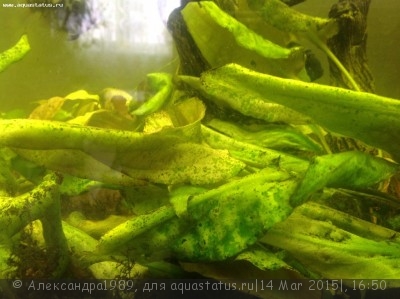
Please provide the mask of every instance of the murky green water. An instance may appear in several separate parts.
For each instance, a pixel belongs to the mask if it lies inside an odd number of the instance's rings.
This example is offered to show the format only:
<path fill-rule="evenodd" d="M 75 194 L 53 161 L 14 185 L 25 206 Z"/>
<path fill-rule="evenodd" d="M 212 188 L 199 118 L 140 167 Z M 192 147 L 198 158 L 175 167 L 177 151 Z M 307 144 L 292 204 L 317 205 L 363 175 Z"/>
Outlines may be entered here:
<path fill-rule="evenodd" d="M 0 26 L 2 30 L 0 42 L 0 49 L 4 50 L 14 45 L 22 34 L 27 34 L 31 45 L 31 52 L 21 61 L 0 74 L 0 110 L 6 110 L 27 105 L 31 102 L 55 96 L 63 96 L 77 89 L 85 89 L 90 92 L 97 93 L 105 87 L 113 87 L 131 91 L 144 78 L 147 73 L 157 71 L 166 71 L 171 72 L 175 70 L 177 63 L 171 39 L 164 25 L 161 14 L 159 10 L 157 1 L 151 1 L 145 5 L 140 1 L 112 1 L 108 6 L 109 12 L 105 14 L 104 18 L 112 18 L 103 20 L 83 37 L 76 40 L 69 40 L 68 34 L 51 25 L 49 13 L 45 13 L 44 9 L 35 12 L 28 8 L 0 8 Z"/>

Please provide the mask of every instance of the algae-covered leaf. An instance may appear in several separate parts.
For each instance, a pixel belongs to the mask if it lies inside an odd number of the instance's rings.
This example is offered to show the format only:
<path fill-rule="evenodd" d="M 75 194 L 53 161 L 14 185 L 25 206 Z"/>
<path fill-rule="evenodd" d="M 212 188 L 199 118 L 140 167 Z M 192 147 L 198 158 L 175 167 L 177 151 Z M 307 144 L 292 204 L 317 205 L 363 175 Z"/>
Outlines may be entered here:
<path fill-rule="evenodd" d="M 132 115 L 143 116 L 148 115 L 157 111 L 164 105 L 167 103 L 170 97 L 173 87 L 171 74 L 163 73 L 151 73 L 147 75 L 147 82 L 149 90 L 152 95 L 142 104 L 137 108 L 137 101 L 133 100 L 127 101 L 127 105 L 128 109 Z"/>
<path fill-rule="evenodd" d="M 99 101 L 99 97 L 98 95 L 90 94 L 87 91 L 83 90 L 78 90 L 76 91 L 71 93 L 66 96 L 65 97 L 66 100 L 70 100 L 75 101 L 75 100 L 80 101 L 86 100 L 87 101 Z"/>
<path fill-rule="evenodd" d="M 185 141 L 185 138 L 181 132 L 180 128 L 173 128 L 152 134 L 146 134 L 121 130 L 105 129 L 53 121 L 22 119 L 13 119 L 11 120 L 0 120 L 0 145 L 10 147 L 36 150 L 67 149 L 80 150 L 90 155 L 103 154 L 107 153 L 117 155 L 121 152 L 127 152 L 137 150 L 144 150 L 164 146 L 167 144 L 174 144 Z"/>
<path fill-rule="evenodd" d="M 142 124 L 141 120 L 134 118 L 130 116 L 126 116 L 122 115 L 116 111 L 112 111 L 104 109 L 97 110 L 88 112 L 83 115 L 74 118 L 69 120 L 68 123 L 75 124 L 79 124 L 87 126 L 91 126 L 110 129 L 127 130 L 132 131 L 136 131 L 141 128 Z"/>
<path fill-rule="evenodd" d="M 110 253 L 114 251 L 123 251 L 127 248 L 127 243 L 142 234 L 147 232 L 161 224 L 165 227 L 168 226 L 167 222 L 169 222 L 176 217 L 174 209 L 170 206 L 164 206 L 150 213 L 138 216 L 136 216 L 112 229 L 102 236 L 97 247 L 97 251 L 100 253 Z M 146 238 L 152 242 L 154 241 L 146 234 Z"/>
<path fill-rule="evenodd" d="M 346 188 L 366 188 L 390 177 L 398 170 L 398 165 L 387 161 L 381 158 L 377 158 L 361 152 L 353 151 L 355 152 L 346 152 L 321 156 L 315 157 L 311 163 L 298 189 L 290 201 L 295 207 L 305 201 L 310 194 L 325 187 Z"/>
<path fill-rule="evenodd" d="M 360 140 L 372 146 L 388 151 L 396 160 L 400 160 L 400 101 L 368 93 L 355 91 L 312 83 L 305 83 L 297 80 L 283 79 L 268 75 L 255 72 L 237 65 L 232 64 L 204 73 L 201 78 L 205 90 L 213 96 L 217 96 L 219 92 L 243 97 L 241 106 L 249 105 L 251 97 L 266 102 L 274 101 L 312 117 L 318 124 L 334 132 Z"/>
<path fill-rule="evenodd" d="M 229 156 L 228 151 L 216 150 L 194 142 L 200 142 L 200 120 L 204 117 L 205 107 L 198 99 L 193 98 L 171 106 L 169 112 L 173 117 L 178 126 L 170 122 L 170 126 L 161 125 L 161 129 L 153 133 L 142 133 L 111 129 L 107 129 L 53 121 L 26 119 L 0 120 L 1 133 L 0 138 L 0 144 L 11 147 L 17 151 L 26 158 L 35 163 L 53 170 L 70 174 L 78 177 L 91 179 L 113 184 L 119 181 L 125 185 L 129 182 L 147 180 L 151 182 L 169 184 L 189 182 L 196 184 L 207 184 L 220 182 L 235 175 L 245 167 L 243 163 Z"/>
<path fill-rule="evenodd" d="M 279 59 L 288 58 L 295 49 L 290 49 L 284 48 L 269 41 L 252 31 L 222 10 L 212 1 L 203 1 L 200 6 L 196 3 L 189 3 L 182 12 L 186 23 L 192 35 L 204 52 L 205 56 L 208 57 L 207 52 L 201 40 L 205 38 L 202 34 L 199 34 L 202 27 L 197 27 L 200 21 L 203 22 L 207 22 L 212 28 L 214 24 L 230 32 L 237 43 L 240 46 L 253 51 L 267 58 Z"/>
<path fill-rule="evenodd" d="M 79 90 L 74 92 L 73 92 L 64 97 L 53 97 L 47 100 L 39 101 L 39 106 L 34 109 L 28 118 L 35 119 L 64 121 L 66 121 L 78 116 L 81 116 L 88 112 L 91 112 L 99 108 L 99 95 L 90 94 L 84 90 Z"/>
<path fill-rule="evenodd" d="M 1 53 L 0 54 L 0 72 L 1 72 L 7 68 L 11 64 L 20 60 L 29 52 L 30 48 L 29 42 L 27 36 L 28 35 L 23 35 L 15 45 L 9 49 Z"/>
<path fill-rule="evenodd" d="M 277 223 L 284 220 L 291 213 L 292 209 L 288 203 L 297 183 L 287 173 L 280 171 L 263 170 L 258 173 L 241 178 L 209 190 L 195 187 L 180 188 L 172 195 L 174 206 L 164 206 L 148 214 L 137 216 L 110 231 L 101 238 L 98 248 L 99 253 L 108 253 L 119 251 L 131 250 L 134 258 L 175 256 L 181 260 L 200 261 L 211 261 L 224 260 L 229 257 L 233 257 L 254 243 L 270 228 Z"/>
<path fill-rule="evenodd" d="M 225 105 L 245 115 L 264 120 L 268 122 L 283 122 L 297 125 L 301 125 L 311 123 L 311 118 L 294 110 L 272 101 L 275 98 L 267 99 L 264 95 L 260 95 L 250 91 L 241 85 L 230 85 L 227 81 L 225 85 L 223 76 L 209 80 L 208 80 L 207 73 L 203 76 L 204 80 L 195 77 L 185 76 L 180 76 L 179 78 L 206 97 L 220 104 Z"/>
<path fill-rule="evenodd" d="M 253 128 L 247 128 L 241 127 L 229 122 L 222 121 L 217 119 L 212 119 L 207 125 L 228 136 L 240 141 L 246 142 L 268 148 L 280 150 L 304 150 L 319 153 L 322 151 L 320 146 L 310 138 L 294 128 L 294 127 L 287 125 L 277 125 L 261 126 Z"/>
<path fill-rule="evenodd" d="M 145 133 L 153 133 L 161 130 L 166 127 L 173 127 L 173 124 L 171 119 L 167 112 L 164 110 L 160 110 L 162 111 L 157 111 L 146 117 L 144 126 L 143 131 Z"/>
<path fill-rule="evenodd" d="M 267 169 L 255 174 L 233 181 L 213 190 L 192 196 L 188 202 L 188 217 L 197 223 L 192 230 L 174 242 L 173 248 L 174 254 L 184 260 L 199 261 L 213 261 L 222 260 L 234 256 L 253 244 L 270 228 L 277 223 L 284 220 L 290 214 L 292 209 L 288 203 L 290 197 L 297 183 L 286 173 Z"/>
<path fill-rule="evenodd" d="M 62 149 L 56 150 L 42 150 L 42 151 L 22 149 L 13 149 L 17 154 L 41 167 L 85 179 L 95 180 L 103 183 L 124 186 L 141 185 L 145 182 L 130 177 L 93 158 L 89 155 L 81 151 L 77 150 Z"/>
<path fill-rule="evenodd" d="M 308 270 L 317 274 L 321 277 L 334 279 L 338 277 L 345 279 L 395 279 L 399 277 L 400 273 L 400 245 L 397 239 L 392 241 L 386 239 L 379 241 L 374 240 L 367 237 L 363 237 L 335 226 L 329 219 L 319 220 L 312 219 L 312 215 L 309 217 L 304 216 L 295 209 L 291 216 L 285 221 L 278 224 L 268 231 L 261 241 L 262 242 L 285 250 L 304 265 Z M 359 220 L 357 227 L 362 228 L 362 220 Z M 365 229 L 365 235 L 369 236 L 368 225 Z M 393 230 L 390 236 L 397 234 Z M 322 205 L 320 208 L 325 209 Z M 376 226 L 378 230 L 380 226 Z"/>
<path fill-rule="evenodd" d="M 12 241 L 10 238 L 35 219 L 41 219 L 50 212 L 47 210 L 52 208 L 54 202 L 59 198 L 59 189 L 58 180 L 55 175 L 51 174 L 46 176 L 42 182 L 30 191 L 14 197 L 2 197 L 0 203 L 0 224 L 2 228 L 0 235 L 0 240 L 1 244 L 8 244 Z"/>
<path fill-rule="evenodd" d="M 157 183 L 169 184 L 184 183 L 190 183 L 196 185 L 218 183 L 236 175 L 240 170 L 244 168 L 244 163 L 230 157 L 227 151 L 213 149 L 205 145 L 193 143 L 179 143 L 179 144 L 161 147 L 157 147 L 143 151 L 135 151 L 123 154 L 117 158 L 117 162 L 122 172 L 127 174 L 131 177 L 141 180 L 146 180 Z"/>
<path fill-rule="evenodd" d="M 0 143 L 10 146 L 23 157 L 41 166 L 83 178 L 87 178 L 107 183 L 125 185 L 146 180 L 157 183 L 170 184 L 189 182 L 193 184 L 210 184 L 220 182 L 236 175 L 245 165 L 241 162 L 229 156 L 228 152 L 223 150 L 216 150 L 204 145 L 185 141 L 185 127 L 159 131 L 153 134 L 146 134 L 123 131 L 111 130 L 60 123 L 31 120 L 3 120 L 4 129 L 0 136 Z"/>
<path fill-rule="evenodd" d="M 291 8 L 282 1 L 278 0 L 248 0 L 249 7 L 260 14 L 264 20 L 266 22 L 282 31 L 294 33 L 306 33 L 312 31 L 320 31 L 335 21 L 331 19 L 327 19 L 310 16 L 302 13 Z"/>
<path fill-rule="evenodd" d="M 283 152 L 270 149 L 247 143 L 231 138 L 203 125 L 202 127 L 202 134 L 204 141 L 212 147 L 218 149 L 224 149 L 228 150 L 231 156 L 250 165 L 262 168 L 270 167 L 274 167 L 286 170 L 288 172 L 301 174 L 305 172 L 308 167 L 308 161 L 288 154 Z"/>
<path fill-rule="evenodd" d="M 295 75 L 303 66 L 303 51 L 299 48 L 284 48 L 266 39 L 254 32 L 222 10 L 213 1 L 202 1 L 201 6 L 197 3 L 188 3 L 181 12 L 189 32 L 206 60 L 213 67 L 218 67 L 228 63 L 234 62 L 248 67 L 255 66 L 263 71 L 287 77 Z M 282 62 L 286 60 L 291 60 L 291 65 L 288 69 Z"/>
<path fill-rule="evenodd" d="M 87 179 L 84 179 L 69 175 L 65 174 L 63 174 L 63 180 L 61 184 L 60 185 L 60 192 L 62 195 L 71 196 L 76 196 L 88 191 L 94 188 L 98 188 L 102 186 L 102 183 L 95 181 Z"/>
<path fill-rule="evenodd" d="M 188 185 L 184 185 L 178 187 L 171 190 L 170 195 L 170 202 L 171 204 L 174 208 L 175 212 L 178 217 L 187 217 L 187 207 L 188 199 L 192 196 L 196 194 L 202 193 L 208 191 L 205 188 L 196 186 Z"/>
<path fill-rule="evenodd" d="M 239 254 L 235 259 L 238 260 L 244 260 L 248 261 L 258 268 L 264 270 L 269 270 L 288 269 L 292 268 L 287 264 L 275 254 L 271 252 L 266 250 L 254 249 L 249 249 Z"/>

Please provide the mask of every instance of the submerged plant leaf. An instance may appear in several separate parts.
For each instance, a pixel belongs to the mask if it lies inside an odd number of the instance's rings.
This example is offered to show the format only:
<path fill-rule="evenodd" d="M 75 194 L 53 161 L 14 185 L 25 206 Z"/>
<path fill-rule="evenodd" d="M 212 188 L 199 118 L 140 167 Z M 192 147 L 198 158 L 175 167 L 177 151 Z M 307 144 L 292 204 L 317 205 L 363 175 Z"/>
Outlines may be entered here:
<path fill-rule="evenodd" d="M 298 125 L 308 124 L 312 122 L 310 117 L 307 116 L 280 104 L 275 103 L 264 97 L 254 93 L 250 93 L 247 89 L 238 86 L 233 91 L 232 86 L 225 86 L 225 84 L 222 77 L 217 80 L 210 82 L 208 79 L 206 83 L 199 78 L 187 76 L 180 76 L 179 78 L 206 97 L 216 102 L 227 106 L 247 116 L 249 116 L 272 123 L 277 122 L 283 122 Z"/>
<path fill-rule="evenodd" d="M 189 182 L 195 184 L 208 184 L 220 182 L 235 175 L 245 167 L 243 163 L 230 157 L 226 151 L 217 150 L 195 143 L 200 141 L 200 120 L 204 117 L 205 107 L 198 99 L 193 98 L 171 106 L 169 110 L 178 126 L 161 127 L 159 131 L 150 134 L 99 128 L 59 122 L 21 119 L 1 120 L 0 125 L 2 129 L 0 136 L 0 145 L 12 147 L 27 159 L 47 168 L 80 177 L 100 181 L 104 183 L 126 185 L 139 183 L 145 180 L 157 183 L 170 184 Z"/>
<path fill-rule="evenodd" d="M 173 189 L 170 193 L 170 202 L 171 204 L 174 208 L 175 212 L 178 217 L 187 217 L 187 207 L 188 199 L 193 196 L 193 195 L 202 193 L 208 191 L 205 188 L 196 186 L 188 185 L 184 185 Z"/>
<path fill-rule="evenodd" d="M 192 230 L 174 242 L 173 252 L 183 260 L 200 261 L 211 261 L 224 260 L 237 254 L 256 242 L 261 237 L 263 233 L 277 223 L 284 220 L 290 214 L 292 209 L 288 203 L 290 197 L 297 183 L 287 173 L 276 171 L 266 170 L 226 184 L 216 189 L 191 197 L 188 202 L 188 219 L 196 220 L 196 224 Z"/>
<path fill-rule="evenodd" d="M 90 94 L 84 90 L 79 90 L 62 97 L 54 97 L 47 100 L 39 101 L 39 106 L 34 109 L 28 118 L 35 119 L 64 121 L 81 116 L 86 113 L 94 111 L 99 108 L 99 96 Z"/>
<path fill-rule="evenodd" d="M 268 148 L 285 150 L 291 149 L 304 150 L 319 153 L 322 151 L 321 147 L 315 142 L 307 136 L 298 131 L 293 127 L 286 125 L 265 126 L 251 131 L 240 127 L 232 123 L 222 121 L 217 119 L 212 119 L 207 125 L 237 140 L 246 142 Z"/>
<path fill-rule="evenodd" d="M 175 214 L 174 209 L 170 206 L 164 206 L 151 213 L 135 217 L 117 226 L 102 236 L 97 247 L 97 251 L 102 254 L 115 252 L 116 251 L 124 251 L 127 243 L 142 234 L 147 232 L 161 224 L 167 226 L 165 223 L 175 218 Z M 149 238 L 147 234 L 145 238 Z M 149 239 L 151 243 L 153 240 Z"/>
<path fill-rule="evenodd" d="M 241 96 L 242 105 L 248 105 L 253 97 L 267 102 L 274 101 L 312 117 L 317 123 L 335 132 L 363 141 L 372 146 L 388 151 L 396 160 L 400 161 L 400 101 L 368 93 L 351 91 L 346 89 L 287 79 L 283 79 L 268 75 L 255 72 L 237 65 L 232 64 L 204 73 L 201 78 L 205 91 L 212 96 L 216 96 L 222 92 L 235 96 Z"/>
<path fill-rule="evenodd" d="M 312 213 L 307 218 L 299 210 L 295 209 L 291 216 L 285 221 L 278 224 L 266 233 L 261 242 L 281 248 L 287 251 L 307 268 L 322 277 L 334 279 L 338 277 L 345 279 L 396 279 L 400 274 L 400 244 L 398 240 L 391 241 L 387 238 L 396 234 L 393 230 L 386 239 L 376 240 L 366 237 L 361 237 L 356 233 L 342 229 L 332 223 L 342 222 L 346 227 L 348 219 L 342 219 L 341 215 L 332 219 L 315 220 Z M 358 228 L 362 228 L 365 221 L 354 218 L 353 221 Z M 376 230 L 388 230 L 375 224 Z M 328 207 L 320 206 L 316 209 L 329 209 Z M 366 236 L 370 223 L 365 230 Z M 331 214 L 335 216 L 334 209 Z"/>
<path fill-rule="evenodd" d="M 287 264 L 275 254 L 271 252 L 266 250 L 256 249 L 251 249 L 243 252 L 238 255 L 234 260 L 245 260 L 251 263 L 258 268 L 262 270 L 269 270 L 288 269 L 292 268 Z"/>
<path fill-rule="evenodd" d="M 249 50 L 251 50 L 266 58 L 279 59 L 288 58 L 295 49 L 289 49 L 281 47 L 269 41 L 252 31 L 222 10 L 212 1 L 203 1 L 200 6 L 196 3 L 189 3 L 182 12 L 186 23 L 195 40 L 200 42 L 200 38 L 205 38 L 204 36 L 200 37 L 197 30 L 202 30 L 196 26 L 201 21 L 197 20 L 200 18 L 202 22 L 207 21 L 210 26 L 212 22 L 230 32 L 238 45 Z"/>
<path fill-rule="evenodd" d="M 13 196 L 18 189 L 18 185 L 13 169 L 15 164 L 13 163 L 15 158 L 9 152 L 13 153 L 8 149 L 1 149 L 0 152 L 0 196 Z"/>
<path fill-rule="evenodd" d="M 4 71 L 11 64 L 20 60 L 29 52 L 30 48 L 29 42 L 27 36 L 28 35 L 23 35 L 15 45 L 9 49 L 1 53 L 0 54 L 0 72 Z"/>
<path fill-rule="evenodd" d="M 180 143 L 175 145 L 169 145 L 158 148 L 120 153 L 96 153 L 95 157 L 78 150 L 67 149 L 37 150 L 31 150 L 14 148 L 16 153 L 42 167 L 79 177 L 97 181 L 107 184 L 113 184 L 122 186 L 141 185 L 146 181 L 164 184 L 191 183 L 197 185 L 218 183 L 236 175 L 244 167 L 243 163 L 230 157 L 226 151 L 218 150 L 194 143 Z"/>
<path fill-rule="evenodd" d="M 75 124 L 79 124 L 87 126 L 91 126 L 109 129 L 127 130 L 132 131 L 136 131 L 143 125 L 140 119 L 134 118 L 130 116 L 124 116 L 117 112 L 103 109 L 99 109 L 94 111 L 88 112 L 81 116 L 76 117 L 68 121 L 68 123 Z"/>
<path fill-rule="evenodd" d="M 254 32 L 222 10 L 213 1 L 202 1 L 201 6 L 197 3 L 188 3 L 181 12 L 187 27 L 198 48 L 209 64 L 213 67 L 218 67 L 228 63 L 234 62 L 248 67 L 255 66 L 263 71 L 276 74 L 287 77 L 295 76 L 304 66 L 303 55 L 302 49 L 298 47 L 288 49 L 280 46 L 266 39 Z M 282 62 L 286 60 L 292 61 L 289 68 Z"/>
<path fill-rule="evenodd" d="M 42 167 L 81 178 L 88 179 L 108 184 L 123 186 L 142 185 L 144 181 L 132 178 L 95 159 L 89 155 L 81 151 L 77 150 L 59 149 L 61 150 L 45 150 L 41 151 L 21 149 L 14 149 L 15 152 L 24 158 Z"/>
<path fill-rule="evenodd" d="M 288 203 L 297 183 L 286 172 L 266 170 L 225 184 L 215 189 L 205 190 L 190 187 L 182 189 L 173 196 L 174 206 L 164 206 L 151 213 L 135 217 L 111 230 L 100 239 L 97 252 L 103 254 L 130 250 L 134 259 L 147 257 L 150 259 L 171 256 L 177 256 L 180 260 L 201 261 L 216 261 L 232 257 L 256 242 L 270 227 L 283 220 L 291 213 L 292 209 Z"/>
<path fill-rule="evenodd" d="M 151 148 L 157 148 L 169 144 L 174 144 L 185 141 L 184 136 L 181 136 L 180 128 L 171 128 L 152 134 L 146 134 L 135 132 L 90 127 L 53 121 L 22 119 L 14 119 L 10 120 L 0 120 L 0 145 L 17 148 L 37 150 L 66 149 L 80 150 L 94 156 L 98 153 L 107 153 L 115 155 L 121 152 L 127 152 L 137 150 L 145 150 Z"/>
<path fill-rule="evenodd" d="M 291 8 L 279 0 L 247 0 L 248 4 L 250 8 L 259 13 L 266 22 L 283 31 L 297 33 L 313 31 L 318 31 L 329 25 L 334 20 L 315 17 L 304 14 Z"/>
<path fill-rule="evenodd" d="M 315 157 L 311 163 L 298 189 L 293 196 L 291 200 L 292 205 L 296 206 L 305 201 L 310 194 L 325 187 L 344 188 L 367 188 L 383 180 L 390 178 L 399 168 L 398 164 L 391 163 L 383 159 L 374 157 L 370 155 L 361 152 L 353 151 Z"/>
<path fill-rule="evenodd" d="M 80 195 L 93 189 L 96 188 L 103 186 L 103 184 L 97 181 L 90 180 L 88 179 L 84 179 L 69 175 L 65 174 L 63 174 L 63 180 L 60 186 L 60 193 L 63 195 L 69 196 L 71 197 Z"/>
<path fill-rule="evenodd" d="M 292 173 L 303 174 L 306 170 L 308 166 L 308 161 L 299 158 L 282 152 L 239 141 L 217 132 L 216 131 L 205 126 L 202 126 L 202 134 L 204 141 L 212 147 L 218 149 L 225 149 L 230 152 L 231 156 L 250 165 L 262 168 L 270 167 L 274 167 L 285 170 Z"/>
<path fill-rule="evenodd" d="M 243 163 L 229 156 L 228 151 L 216 150 L 204 145 L 193 143 L 179 143 L 179 144 L 161 147 L 157 147 L 144 151 L 127 153 L 119 156 L 116 161 L 123 172 L 134 178 L 141 180 L 147 180 L 156 183 L 168 184 L 189 183 L 196 185 L 209 184 L 218 183 L 234 176 L 245 167 Z"/>
<path fill-rule="evenodd" d="M 1 244 L 6 244 L 11 242 L 10 238 L 33 220 L 40 219 L 49 214 L 48 209 L 52 207 L 54 202 L 58 200 L 59 195 L 59 189 L 58 180 L 55 175 L 47 175 L 41 183 L 32 190 L 16 197 L 2 197 L 0 201 L 0 225 L 2 226 L 2 230 L 0 233 L 0 238 Z"/>
<path fill-rule="evenodd" d="M 151 114 L 157 111 L 169 100 L 173 87 L 171 74 L 163 73 L 151 73 L 147 75 L 147 81 L 149 88 L 154 94 L 136 109 L 137 101 L 133 100 L 127 102 L 128 109 L 132 115 L 142 116 Z"/>
<path fill-rule="evenodd" d="M 56 115 L 59 111 L 63 105 L 65 101 L 65 99 L 61 97 L 53 97 L 45 101 L 41 101 L 40 105 L 37 107 L 30 113 L 29 118 L 34 119 L 40 119 L 49 120 L 54 119 Z"/>

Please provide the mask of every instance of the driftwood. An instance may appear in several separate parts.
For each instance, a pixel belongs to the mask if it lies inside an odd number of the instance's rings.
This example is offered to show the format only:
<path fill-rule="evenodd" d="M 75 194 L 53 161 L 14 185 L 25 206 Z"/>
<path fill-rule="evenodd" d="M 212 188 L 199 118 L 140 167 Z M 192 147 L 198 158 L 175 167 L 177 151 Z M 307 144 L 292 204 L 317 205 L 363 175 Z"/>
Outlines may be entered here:
<path fill-rule="evenodd" d="M 339 33 L 327 41 L 327 45 L 347 70 L 362 91 L 374 93 L 375 89 L 373 77 L 367 64 L 367 56 L 366 52 L 367 38 L 367 16 L 371 0 L 339 0 L 339 2 L 333 5 L 329 13 L 329 17 L 337 19 L 339 26 Z M 333 152 L 356 150 L 377 154 L 377 150 L 366 145 L 357 140 L 344 137 L 335 137 L 328 133 L 327 141 Z M 332 61 L 329 61 L 331 85 L 351 89 L 353 88 L 348 80 Z"/>
<path fill-rule="evenodd" d="M 366 46 L 367 42 L 367 16 L 369 7 L 371 0 L 339 0 L 338 4 L 333 5 L 328 17 L 338 19 L 339 29 L 339 33 L 327 41 L 327 45 L 348 71 L 362 91 L 371 92 L 375 91 L 374 83 L 372 75 L 367 64 Z M 330 70 L 332 85 L 351 89 L 351 85 L 338 69 L 336 65 L 330 62 Z"/>

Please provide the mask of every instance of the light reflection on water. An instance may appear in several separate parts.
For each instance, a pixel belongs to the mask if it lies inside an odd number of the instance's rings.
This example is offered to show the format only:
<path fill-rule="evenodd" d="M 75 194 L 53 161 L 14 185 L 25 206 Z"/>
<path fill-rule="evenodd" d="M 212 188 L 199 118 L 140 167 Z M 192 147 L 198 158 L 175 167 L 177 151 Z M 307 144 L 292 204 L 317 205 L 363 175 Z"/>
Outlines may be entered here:
<path fill-rule="evenodd" d="M 149 1 L 137 0 L 86 0 L 91 14 L 71 17 L 71 24 L 64 23 L 64 27 L 67 31 L 58 30 L 62 24 L 62 12 L 53 13 L 52 17 L 42 11 L 33 12 L 28 9 L 15 9 L 11 11 L 1 11 L 0 27 L 7 28 L 4 38 L 9 38 L 0 51 L 14 44 L 23 33 L 27 33 L 32 49 L 25 58 L 0 74 L 0 112 L 25 105 L 28 110 L 32 108 L 32 102 L 56 96 L 62 96 L 79 89 L 85 89 L 91 93 L 97 93 L 104 88 L 111 87 L 132 90 L 143 79 L 147 73 L 159 71 L 174 71 L 177 63 L 163 67 L 176 60 L 172 39 L 166 28 L 165 23 L 170 11 L 179 5 L 180 0 L 153 0 Z M 76 18 L 82 18 L 79 22 Z"/>

